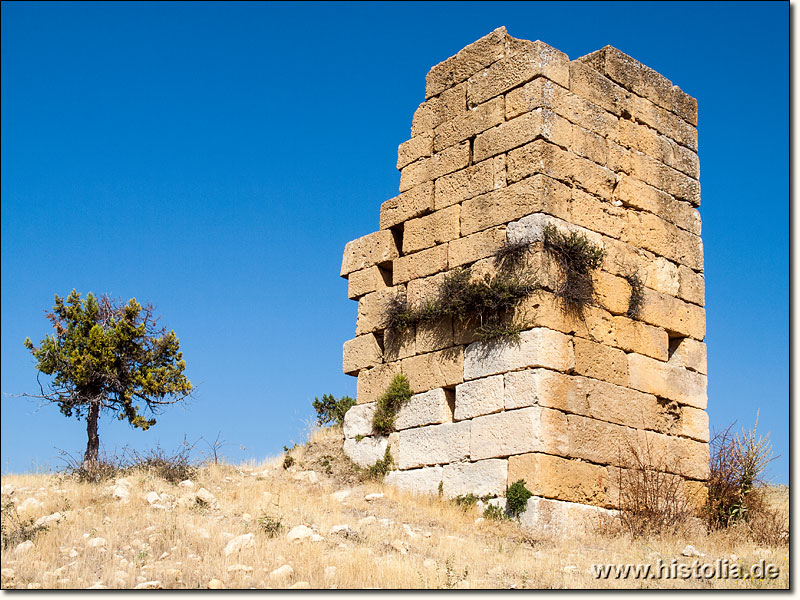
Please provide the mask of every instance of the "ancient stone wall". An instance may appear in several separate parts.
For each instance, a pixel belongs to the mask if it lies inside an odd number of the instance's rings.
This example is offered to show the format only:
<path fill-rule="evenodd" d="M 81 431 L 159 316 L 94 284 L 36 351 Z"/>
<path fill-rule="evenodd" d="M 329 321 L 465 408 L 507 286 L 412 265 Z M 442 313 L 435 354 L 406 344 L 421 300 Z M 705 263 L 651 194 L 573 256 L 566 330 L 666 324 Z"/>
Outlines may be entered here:
<path fill-rule="evenodd" d="M 510 483 L 522 478 L 534 495 L 522 520 L 534 526 L 569 521 L 575 516 L 619 507 L 620 470 L 633 466 L 629 448 L 648 448 L 650 456 L 686 478 L 687 491 L 700 490 L 708 472 L 708 436 L 703 258 L 700 231 L 696 101 L 658 73 L 610 46 L 574 60 L 544 43 L 514 39 L 501 27 L 429 70 L 424 101 L 414 113 L 410 140 L 399 145 L 400 194 L 380 206 L 379 230 L 346 244 L 340 275 L 348 279 L 349 298 L 359 301 L 355 338 L 343 344 L 343 371 L 357 377 L 357 401 L 345 418 L 345 452 L 363 467 L 382 459 L 388 445 L 396 466 L 386 481 L 418 491 L 502 496 Z M 497 270 L 497 251 L 521 246 L 540 286 L 514 309 L 513 320 L 523 326 L 516 340 L 479 341 L 471 324 L 447 318 L 398 332 L 388 329 L 388 303 L 401 296 L 413 308 L 435 298 L 443 279 L 456 268 L 468 268 L 475 278 Z M 594 300 L 577 313 L 566 309 L 544 240 L 548 225 L 563 233 L 578 232 L 604 252 L 602 266 L 593 272 Z M 371 423 L 377 400 L 397 373 L 405 374 L 415 395 L 398 415 L 394 434 L 375 436 Z"/>

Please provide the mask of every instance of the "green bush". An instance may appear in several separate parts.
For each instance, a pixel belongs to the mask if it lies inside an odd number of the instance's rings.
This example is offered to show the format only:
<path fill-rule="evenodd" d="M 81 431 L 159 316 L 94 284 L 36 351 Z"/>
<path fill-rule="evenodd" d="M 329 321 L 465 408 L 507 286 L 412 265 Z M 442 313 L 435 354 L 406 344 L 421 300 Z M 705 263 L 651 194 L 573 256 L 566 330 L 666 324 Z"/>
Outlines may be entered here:
<path fill-rule="evenodd" d="M 324 426 L 329 424 L 342 425 L 345 414 L 349 409 L 356 404 L 356 400 L 348 396 L 344 396 L 337 399 L 331 394 L 324 394 L 321 400 L 315 397 L 312 404 L 317 414 L 317 425 Z"/>
<path fill-rule="evenodd" d="M 556 295 L 560 297 L 567 311 L 577 315 L 583 315 L 583 307 L 594 302 L 594 286 L 591 272 L 601 266 L 605 257 L 605 253 L 603 249 L 593 244 L 584 234 L 574 231 L 567 233 L 560 232 L 554 225 L 549 225 L 544 228 L 543 247 L 553 258 L 558 265 L 562 273 L 561 283 L 555 291 Z"/>
<path fill-rule="evenodd" d="M 487 519 L 496 520 L 501 520 L 506 519 L 509 517 L 504 510 L 499 506 L 490 504 L 485 509 L 482 516 Z"/>
<path fill-rule="evenodd" d="M 517 518 L 526 510 L 528 499 L 533 495 L 525 486 L 525 481 L 521 479 L 513 483 L 508 489 L 506 494 L 507 502 L 507 512 L 513 517 Z"/>
<path fill-rule="evenodd" d="M 382 479 L 391 469 L 391 467 L 395 464 L 391 455 L 390 446 L 387 445 L 384 455 L 384 458 L 379 460 L 368 469 L 368 476 L 372 479 Z"/>
<path fill-rule="evenodd" d="M 394 431 L 396 415 L 400 408 L 408 402 L 413 395 L 407 378 L 402 374 L 398 374 L 393 379 L 389 386 L 382 396 L 377 400 L 377 407 L 373 419 L 373 428 L 378 434 L 388 435 Z"/>

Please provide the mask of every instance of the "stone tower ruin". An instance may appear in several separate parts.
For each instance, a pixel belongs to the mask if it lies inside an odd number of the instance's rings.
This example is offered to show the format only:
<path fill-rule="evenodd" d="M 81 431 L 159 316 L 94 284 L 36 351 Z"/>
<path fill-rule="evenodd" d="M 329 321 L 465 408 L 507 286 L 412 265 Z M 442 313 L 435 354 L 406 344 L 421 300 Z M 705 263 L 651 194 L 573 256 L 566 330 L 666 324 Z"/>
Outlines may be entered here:
<path fill-rule="evenodd" d="M 348 411 L 344 425 L 346 453 L 362 467 L 391 456 L 394 464 L 385 481 L 420 492 L 502 497 L 510 484 L 522 478 L 533 495 L 521 520 L 530 527 L 575 528 L 589 516 L 620 507 L 620 487 L 639 456 L 658 468 L 682 476 L 687 497 L 700 502 L 709 470 L 703 258 L 701 232 L 696 100 L 661 75 L 609 45 L 575 60 L 544 43 L 514 39 L 501 27 L 432 68 L 426 78 L 426 98 L 413 115 L 410 139 L 399 146 L 397 166 L 401 173 L 399 195 L 381 204 L 378 230 L 346 244 L 341 270 L 350 298 L 359 302 L 355 337 L 343 344 L 343 372 L 357 377 L 357 405 Z M 513 324 L 512 336 L 481 340 L 479 323 L 450 316 L 418 322 L 401 330 L 391 328 L 391 304 L 401 302 L 412 311 L 441 301 L 446 279 L 458 271 L 475 281 L 503 280 L 502 259 L 516 255 L 533 285 L 505 314 L 503 323 Z M 590 301 L 571 306 L 568 267 L 555 240 L 595 251 L 601 262 L 588 274 Z M 372 421 L 377 401 L 397 374 L 404 374 L 414 395 L 398 414 L 392 434 L 376 435 Z"/>

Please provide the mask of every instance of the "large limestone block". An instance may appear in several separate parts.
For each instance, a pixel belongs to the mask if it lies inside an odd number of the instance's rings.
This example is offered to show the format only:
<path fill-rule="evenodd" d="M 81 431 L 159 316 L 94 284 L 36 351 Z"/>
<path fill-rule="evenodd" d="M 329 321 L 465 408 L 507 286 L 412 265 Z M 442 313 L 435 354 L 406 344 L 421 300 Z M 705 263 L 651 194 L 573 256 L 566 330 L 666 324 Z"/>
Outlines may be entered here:
<path fill-rule="evenodd" d="M 591 67 L 578 61 L 571 61 L 570 66 L 570 73 L 569 90 L 574 94 L 602 108 L 616 116 L 621 117 L 631 113 L 631 93 L 622 87 L 616 84 Z"/>
<path fill-rule="evenodd" d="M 707 404 L 707 377 L 702 374 L 636 354 L 632 353 L 628 355 L 628 362 L 631 387 L 649 393 L 700 409 L 705 409 Z"/>
<path fill-rule="evenodd" d="M 382 230 L 367 235 L 347 243 L 344 252 L 340 275 L 345 278 L 349 273 L 363 269 L 373 265 L 383 265 L 400 256 L 392 232 Z"/>
<path fill-rule="evenodd" d="M 433 148 L 433 136 L 429 131 L 417 136 L 414 136 L 409 140 L 401 144 L 398 148 L 398 152 L 397 169 L 399 170 L 420 158 L 428 157 L 432 154 Z"/>
<path fill-rule="evenodd" d="M 690 370 L 704 375 L 707 374 L 707 352 L 705 344 L 689 338 L 683 338 L 674 340 L 671 349 L 672 354 L 669 358 L 670 364 Z"/>
<path fill-rule="evenodd" d="M 544 231 L 547 226 L 552 226 L 564 233 L 576 232 L 585 236 L 589 242 L 601 248 L 606 245 L 609 239 L 584 227 L 578 226 L 563 219 L 549 214 L 535 213 L 509 223 L 507 229 L 507 236 L 510 244 L 544 242 Z"/>
<path fill-rule="evenodd" d="M 506 239 L 506 226 L 499 226 L 448 242 L 447 246 L 448 268 L 454 268 L 491 256 L 504 246 Z"/>
<path fill-rule="evenodd" d="M 569 214 L 570 196 L 570 189 L 559 181 L 543 175 L 534 175 L 508 187 L 486 193 L 464 201 L 461 212 L 461 235 L 467 235 L 521 218 L 534 213 L 545 213 L 558 215 L 567 218 Z"/>
<path fill-rule="evenodd" d="M 470 142 L 463 143 L 449 147 L 427 158 L 422 158 L 408 165 L 402 169 L 399 191 L 403 192 L 421 184 L 466 167 L 470 160 Z"/>
<path fill-rule="evenodd" d="M 643 300 L 639 316 L 640 320 L 655 326 L 660 327 L 679 335 L 687 336 L 699 341 L 703 340 L 705 336 L 705 310 L 701 307 L 653 290 L 645 287 L 643 291 Z"/>
<path fill-rule="evenodd" d="M 628 386 L 628 364 L 627 357 L 624 351 L 584 339 L 576 337 L 573 341 L 574 347 L 575 373 L 623 386 Z"/>
<path fill-rule="evenodd" d="M 699 273 L 681 264 L 678 268 L 679 282 L 679 288 L 677 296 L 686 301 L 702 306 L 705 304 L 705 281 L 703 273 Z"/>
<path fill-rule="evenodd" d="M 405 224 L 403 232 L 403 252 L 407 254 L 455 239 L 460 236 L 460 205 L 454 205 L 425 216 L 409 220 Z"/>
<path fill-rule="evenodd" d="M 414 279 L 425 277 L 447 269 L 448 263 L 448 244 L 443 244 L 412 254 L 400 257 L 394 261 L 393 277 L 393 281 L 395 285 Z"/>
<path fill-rule="evenodd" d="M 521 479 L 525 481 L 526 488 L 536 496 L 600 506 L 609 506 L 606 490 L 609 484 L 609 473 L 605 467 L 573 459 L 568 459 L 540 453 L 530 453 L 521 455 L 511 456 L 508 461 L 508 480 L 510 485 Z"/>
<path fill-rule="evenodd" d="M 404 470 L 423 466 L 449 463 L 462 460 L 468 456 L 470 451 L 470 422 L 457 422 L 409 429 L 398 432 L 399 437 L 397 462 L 399 469 Z"/>
<path fill-rule="evenodd" d="M 359 404 L 350 408 L 345 415 L 343 426 L 343 431 L 346 438 L 354 438 L 357 436 L 368 436 L 372 434 L 373 430 L 373 420 L 377 405 L 376 401 L 365 404 Z"/>
<path fill-rule="evenodd" d="M 454 119 L 443 123 L 435 129 L 434 150 L 439 152 L 448 147 L 466 140 L 499 124 L 504 121 L 504 103 L 503 98 L 496 98 L 477 106 L 471 107 L 469 111 Z M 475 162 L 483 159 L 473 156 Z"/>
<path fill-rule="evenodd" d="M 670 82 L 667 78 L 624 53 L 611 46 L 606 46 L 602 49 L 576 59 L 591 66 L 598 71 L 633 92 L 650 100 L 665 109 L 671 111 L 692 125 L 697 126 L 697 101 Z"/>
<path fill-rule="evenodd" d="M 572 148 L 573 128 L 570 122 L 549 109 L 539 108 L 486 130 L 475 138 L 473 152 L 474 160 L 479 161 L 508 151 L 523 145 L 540 137 L 560 146 Z"/>
<path fill-rule="evenodd" d="M 359 371 L 357 382 L 357 400 L 359 404 L 374 402 L 384 393 L 391 383 L 392 380 L 396 375 L 401 373 L 400 362 L 396 361 L 389 363 L 381 364 L 369 369 L 363 369 Z"/>
<path fill-rule="evenodd" d="M 633 245 L 650 251 L 698 271 L 703 270 L 703 245 L 700 237 L 685 231 L 670 223 L 648 212 L 638 212 L 628 211 L 628 225 L 623 240 Z"/>
<path fill-rule="evenodd" d="M 444 466 L 442 479 L 443 483 L 443 495 L 448 498 L 472 493 L 477 496 L 501 496 L 506 492 L 507 481 L 508 461 L 504 459 L 490 459 L 474 462 L 464 462 L 452 463 Z"/>
<path fill-rule="evenodd" d="M 439 291 L 443 282 L 447 275 L 446 273 L 439 273 L 431 276 L 412 280 L 408 282 L 407 291 L 407 300 L 410 306 L 414 307 L 418 307 L 427 302 L 435 300 L 439 295 Z"/>
<path fill-rule="evenodd" d="M 384 483 L 411 492 L 421 494 L 434 494 L 438 493 L 440 483 L 442 482 L 443 472 L 443 467 L 439 466 L 434 466 L 402 471 L 396 470 L 388 473 L 384 479 Z"/>
<path fill-rule="evenodd" d="M 408 379 L 412 391 L 419 393 L 436 388 L 455 386 L 463 381 L 464 361 L 464 346 L 460 346 L 439 351 L 407 358 L 401 362 L 403 372 Z"/>
<path fill-rule="evenodd" d="M 578 188 L 572 189 L 569 220 L 574 224 L 616 239 L 622 239 L 628 224 L 627 209 L 601 199 Z M 552 213 L 555 217 L 560 215 Z"/>
<path fill-rule="evenodd" d="M 570 371 L 575 364 L 572 342 L 569 337 L 561 333 L 544 328 L 535 328 L 521 333 L 518 343 L 501 340 L 474 343 L 467 346 L 464 356 L 464 379 L 469 380 L 496 374 L 533 367 L 545 367 L 562 371 Z"/>
<path fill-rule="evenodd" d="M 467 82 L 463 82 L 443 91 L 440 95 L 428 99 L 419 105 L 412 118 L 411 137 L 428 133 L 432 136 L 434 128 L 442 123 L 464 114 L 467 110 L 466 98 Z"/>
<path fill-rule="evenodd" d="M 616 326 L 613 315 L 599 306 L 585 306 L 582 316 L 576 315 L 569 311 L 564 310 L 563 301 L 552 293 L 544 290 L 539 290 L 521 302 L 515 311 L 515 319 L 525 324 L 526 327 L 545 327 L 567 334 L 598 341 L 604 344 L 616 346 Z M 544 282 L 547 286 L 554 287 L 555 283 Z"/>
<path fill-rule="evenodd" d="M 347 341 L 343 345 L 343 372 L 346 374 L 357 375 L 360 370 L 378 365 L 382 362 L 382 351 L 374 335 L 370 333 Z"/>
<path fill-rule="evenodd" d="M 384 290 L 391 286 L 391 272 L 376 266 L 372 266 L 361 270 L 350 273 L 348 277 L 348 297 L 351 299 L 357 299 L 371 292 L 380 291 Z"/>
<path fill-rule="evenodd" d="M 614 199 L 622 202 L 624 206 L 647 211 L 667 221 L 688 232 L 699 235 L 701 231 L 701 219 L 698 210 L 687 203 L 676 200 L 672 196 L 629 175 L 622 175 L 615 191 Z"/>
<path fill-rule="evenodd" d="M 453 323 L 451 318 L 445 318 L 436 321 L 421 323 L 416 327 L 416 352 L 420 354 L 430 352 L 447 348 L 454 345 L 453 338 Z"/>
<path fill-rule="evenodd" d="M 678 431 L 679 435 L 687 437 L 703 442 L 709 442 L 709 419 L 707 411 L 687 406 L 681 407 L 681 413 Z"/>
<path fill-rule="evenodd" d="M 532 497 L 528 501 L 526 510 L 520 515 L 520 523 L 524 528 L 540 534 L 562 537 L 576 537 L 593 533 L 597 529 L 601 527 L 616 515 L 616 511 L 594 506 L 537 497 Z"/>
<path fill-rule="evenodd" d="M 537 77 L 545 77 L 565 87 L 569 81 L 569 59 L 566 54 L 540 41 L 524 42 L 524 49 L 519 53 L 501 59 L 469 79 L 468 94 L 468 101 L 471 105 L 480 104 L 488 99 L 503 93 Z"/>
<path fill-rule="evenodd" d="M 359 441 L 353 438 L 346 438 L 344 442 L 344 452 L 354 463 L 363 468 L 371 467 L 378 461 L 384 459 L 387 446 L 389 442 L 387 436 L 377 436 L 375 437 L 365 437 Z"/>
<path fill-rule="evenodd" d="M 567 426 L 566 415 L 560 412 L 536 406 L 512 411 L 508 411 L 479 417 L 462 423 L 471 423 L 470 448 L 470 459 L 474 461 L 489 458 L 500 458 L 528 452 L 545 452 L 565 455 L 568 449 Z"/>
<path fill-rule="evenodd" d="M 487 35 L 468 45 L 453 56 L 431 68 L 426 77 L 426 99 L 437 95 L 447 89 L 467 79 L 474 74 L 505 56 L 509 45 L 509 40 L 513 39 L 507 33 L 505 27 L 499 27 Z"/>
<path fill-rule="evenodd" d="M 620 129 L 617 141 L 624 146 L 645 154 L 694 179 L 699 179 L 699 160 L 695 152 L 660 134 L 656 131 L 644 125 L 628 120 L 619 120 Z"/>
<path fill-rule="evenodd" d="M 630 98 L 629 108 L 634 119 L 642 122 L 683 146 L 694 152 L 698 151 L 697 136 L 697 129 L 673 113 L 654 104 L 649 100 L 633 94 Z"/>
<path fill-rule="evenodd" d="M 405 291 L 402 286 L 398 286 L 369 293 L 363 296 L 359 301 L 356 329 L 356 337 L 367 333 L 385 329 L 388 323 L 388 309 L 390 302 Z"/>
<path fill-rule="evenodd" d="M 386 201 L 381 205 L 380 214 L 380 229 L 385 230 L 400 224 L 410 219 L 432 212 L 434 208 L 434 183 L 429 181 L 412 188 L 399 195 Z"/>
<path fill-rule="evenodd" d="M 627 352 L 635 352 L 664 362 L 668 359 L 669 341 L 667 332 L 661 328 L 648 325 L 639 321 L 633 320 L 623 316 L 615 316 L 617 346 Z"/>
<path fill-rule="evenodd" d="M 469 381 L 456 386 L 455 393 L 455 408 L 454 417 L 456 421 L 470 419 L 477 416 L 498 412 L 504 410 L 504 387 L 502 374 Z"/>
<path fill-rule="evenodd" d="M 434 204 L 436 210 L 460 203 L 473 197 L 505 187 L 506 183 L 505 154 L 496 157 L 475 163 L 463 169 L 439 178 L 435 181 Z"/>
<path fill-rule="evenodd" d="M 395 430 L 400 430 L 427 425 L 452 422 L 453 417 L 450 405 L 452 398 L 447 397 L 453 393 L 440 387 L 423 393 L 413 395 L 407 404 L 398 411 L 395 423 Z"/>
<path fill-rule="evenodd" d="M 384 343 L 384 359 L 386 362 L 397 361 L 412 356 L 416 353 L 415 340 L 415 328 L 412 326 L 403 330 L 399 329 L 389 328 L 385 329 L 383 333 Z"/>
<path fill-rule="evenodd" d="M 585 403 L 585 395 L 577 393 L 577 388 L 573 377 L 546 369 L 536 368 L 527 370 L 511 372 L 504 375 L 504 404 L 506 410 L 539 405 L 564 411 L 584 414 L 587 410 Z"/>
<path fill-rule="evenodd" d="M 609 312 L 615 315 L 619 315 L 626 314 L 630 305 L 630 301 L 632 290 L 630 285 L 624 278 L 613 275 L 603 271 L 598 271 L 593 273 L 594 295 L 598 303 Z"/>

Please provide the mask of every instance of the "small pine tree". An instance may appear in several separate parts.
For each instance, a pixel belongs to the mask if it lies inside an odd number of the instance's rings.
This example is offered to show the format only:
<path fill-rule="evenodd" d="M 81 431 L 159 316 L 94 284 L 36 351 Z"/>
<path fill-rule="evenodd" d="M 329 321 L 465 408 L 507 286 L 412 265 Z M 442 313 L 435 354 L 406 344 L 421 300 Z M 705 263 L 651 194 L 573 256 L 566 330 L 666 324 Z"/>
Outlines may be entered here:
<path fill-rule="evenodd" d="M 344 396 L 337 400 L 332 394 L 324 394 L 321 400 L 315 397 L 312 405 L 316 412 L 317 416 L 317 425 L 324 426 L 330 424 L 342 425 L 346 413 L 350 408 L 356 404 L 356 400 L 348 396 Z"/>

